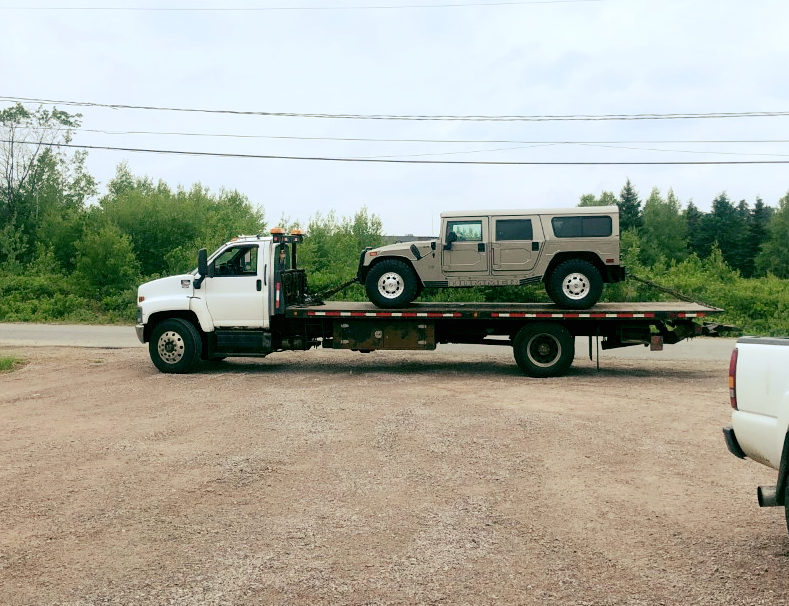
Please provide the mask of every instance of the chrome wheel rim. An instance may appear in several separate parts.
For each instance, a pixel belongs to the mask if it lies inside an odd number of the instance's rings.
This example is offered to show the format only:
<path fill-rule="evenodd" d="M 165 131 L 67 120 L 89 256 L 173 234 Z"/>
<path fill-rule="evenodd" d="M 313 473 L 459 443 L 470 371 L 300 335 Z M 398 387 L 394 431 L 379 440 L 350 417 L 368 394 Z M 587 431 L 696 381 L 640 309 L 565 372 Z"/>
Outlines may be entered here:
<path fill-rule="evenodd" d="M 163 361 L 169 364 L 176 364 L 183 358 L 185 351 L 185 347 L 183 339 L 180 334 L 174 331 L 167 331 L 160 336 L 157 345 L 157 350 L 160 357 Z"/>
<path fill-rule="evenodd" d="M 584 274 L 576 272 L 568 275 L 564 278 L 562 285 L 563 294 L 570 299 L 575 300 L 580 300 L 587 296 L 590 290 L 590 281 Z"/>
<path fill-rule="evenodd" d="M 527 355 L 529 359 L 535 366 L 544 367 L 551 367 L 561 356 L 562 349 L 561 344 L 557 338 L 548 334 L 540 334 L 534 336 L 528 341 L 527 348 Z"/>
<path fill-rule="evenodd" d="M 404 282 L 402 277 L 398 273 L 392 272 L 387 272 L 380 277 L 378 281 L 378 290 L 381 295 L 382 296 L 388 299 L 395 299 L 404 291 Z"/>

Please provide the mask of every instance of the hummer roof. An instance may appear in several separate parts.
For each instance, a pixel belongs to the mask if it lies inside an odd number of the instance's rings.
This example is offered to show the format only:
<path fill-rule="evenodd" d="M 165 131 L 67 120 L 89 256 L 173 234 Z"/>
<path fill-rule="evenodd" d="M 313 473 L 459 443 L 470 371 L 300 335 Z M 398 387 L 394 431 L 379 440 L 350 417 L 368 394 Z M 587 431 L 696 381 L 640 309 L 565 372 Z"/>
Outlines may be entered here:
<path fill-rule="evenodd" d="M 575 215 L 598 214 L 612 214 L 620 212 L 618 206 L 602 206 L 562 208 L 522 209 L 507 209 L 477 210 L 453 211 L 442 212 L 440 216 L 443 218 L 466 217 L 511 216 L 526 215 Z"/>

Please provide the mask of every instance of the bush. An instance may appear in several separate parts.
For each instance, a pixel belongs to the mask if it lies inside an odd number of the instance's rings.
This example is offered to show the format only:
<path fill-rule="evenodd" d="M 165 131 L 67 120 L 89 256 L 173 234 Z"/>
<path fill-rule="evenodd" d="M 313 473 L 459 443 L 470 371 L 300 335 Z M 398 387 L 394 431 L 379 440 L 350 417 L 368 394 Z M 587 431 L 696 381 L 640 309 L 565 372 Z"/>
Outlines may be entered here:
<path fill-rule="evenodd" d="M 38 274 L 0 273 L 0 321 L 9 322 L 112 323 L 133 323 L 136 312 L 135 289 L 129 289 L 100 298 L 93 292 L 85 292 L 83 286 L 60 274 Z"/>

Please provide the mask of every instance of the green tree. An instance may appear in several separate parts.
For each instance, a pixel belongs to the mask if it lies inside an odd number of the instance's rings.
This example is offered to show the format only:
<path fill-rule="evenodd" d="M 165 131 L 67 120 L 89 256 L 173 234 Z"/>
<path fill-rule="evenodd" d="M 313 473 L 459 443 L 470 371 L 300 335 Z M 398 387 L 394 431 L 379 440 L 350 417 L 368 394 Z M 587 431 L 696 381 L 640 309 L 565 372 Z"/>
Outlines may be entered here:
<path fill-rule="evenodd" d="M 758 256 L 761 252 L 763 244 L 768 239 L 769 235 L 768 227 L 774 211 L 772 207 L 765 205 L 763 200 L 757 196 L 756 201 L 750 215 L 748 230 L 748 244 L 752 253 L 751 273 L 743 273 L 747 278 L 758 274 L 757 263 Z"/>
<path fill-rule="evenodd" d="M 216 195 L 198 183 L 187 190 L 180 188 L 174 192 L 163 180 L 155 184 L 147 177 L 135 177 L 124 163 L 117 167 L 115 176 L 108 185 L 108 193 L 100 201 L 100 209 L 106 221 L 114 223 L 130 237 L 144 276 L 185 272 L 194 266 L 197 250 L 202 247 L 211 249 L 239 234 L 261 234 L 265 227 L 263 210 L 254 208 L 246 196 L 236 191 L 221 190 Z"/>
<path fill-rule="evenodd" d="M 76 273 L 88 286 L 103 295 L 120 290 L 126 290 L 137 283 L 139 276 L 139 264 L 135 256 L 130 238 L 112 223 L 108 223 L 96 231 L 85 234 L 77 244 Z"/>
<path fill-rule="evenodd" d="M 717 243 L 721 251 L 723 258 L 731 267 L 739 270 L 742 266 L 744 255 L 742 244 L 747 231 L 747 218 L 748 214 L 747 205 L 743 204 L 743 208 L 738 210 L 725 192 L 723 192 L 713 200 L 712 209 L 703 225 L 706 241 L 710 243 Z"/>
<path fill-rule="evenodd" d="M 377 215 L 370 213 L 364 206 L 351 217 L 338 218 L 335 212 L 331 211 L 325 216 L 319 213 L 310 218 L 307 229 L 308 236 L 301 247 L 300 260 L 301 266 L 308 271 L 311 288 L 315 291 L 321 291 L 335 286 L 353 277 L 356 272 L 361 250 L 368 246 L 376 247 L 382 244 L 382 222 Z"/>
<path fill-rule="evenodd" d="M 613 192 L 603 190 L 599 198 L 597 198 L 592 194 L 585 194 L 581 196 L 578 206 L 581 207 L 608 206 L 617 205 L 617 200 Z"/>
<path fill-rule="evenodd" d="M 736 222 L 729 234 L 730 245 L 732 248 L 732 254 L 730 258 L 731 267 L 738 271 L 745 277 L 753 276 L 756 256 L 759 249 L 753 246 L 750 240 L 750 231 L 752 219 L 752 214 L 750 208 L 745 200 L 741 200 L 735 208 L 735 216 Z"/>
<path fill-rule="evenodd" d="M 700 258 L 706 257 L 710 251 L 712 243 L 706 241 L 706 227 L 704 224 L 706 219 L 706 215 L 696 207 L 691 199 L 683 214 L 683 217 L 685 221 L 688 240 L 688 247 L 691 253 L 696 255 Z"/>
<path fill-rule="evenodd" d="M 644 204 L 643 215 L 643 223 L 641 231 L 641 260 L 646 265 L 651 266 L 663 259 L 678 262 L 687 257 L 687 226 L 681 212 L 680 203 L 671 188 L 667 194 L 667 198 L 663 199 L 658 189 L 654 188 Z"/>
<path fill-rule="evenodd" d="M 72 115 L 58 109 L 46 110 L 42 108 L 31 110 L 19 104 L 0 111 L 0 225 L 11 226 L 11 240 L 22 246 L 22 252 L 33 248 L 41 228 L 50 217 L 67 209 L 74 210 L 82 209 L 89 198 L 96 194 L 96 182 L 85 168 L 86 152 L 78 152 L 68 157 L 62 146 L 69 143 L 74 129 L 80 126 L 80 114 Z"/>
<path fill-rule="evenodd" d="M 590 194 L 584 194 L 580 196 L 578 206 L 581 207 L 590 207 L 597 206 L 597 200 L 594 194 L 588 193 Z"/>
<path fill-rule="evenodd" d="M 620 230 L 623 231 L 633 228 L 638 228 L 642 225 L 641 208 L 641 202 L 636 191 L 629 178 L 628 178 L 625 185 L 620 192 L 619 199 L 617 203 L 619 207 L 619 212 Z"/>
<path fill-rule="evenodd" d="M 53 258 L 61 270 L 70 273 L 76 269 L 77 244 L 85 233 L 88 213 L 83 210 L 70 209 L 66 208 L 58 212 L 53 209 L 47 212 L 37 232 L 37 238 L 38 244 L 51 253 Z"/>
<path fill-rule="evenodd" d="M 756 260 L 757 270 L 762 274 L 770 273 L 779 278 L 789 279 L 789 246 L 787 246 L 787 238 L 789 234 L 789 191 L 779 201 L 778 207 L 769 222 L 767 240 L 763 242 L 760 252 Z"/>

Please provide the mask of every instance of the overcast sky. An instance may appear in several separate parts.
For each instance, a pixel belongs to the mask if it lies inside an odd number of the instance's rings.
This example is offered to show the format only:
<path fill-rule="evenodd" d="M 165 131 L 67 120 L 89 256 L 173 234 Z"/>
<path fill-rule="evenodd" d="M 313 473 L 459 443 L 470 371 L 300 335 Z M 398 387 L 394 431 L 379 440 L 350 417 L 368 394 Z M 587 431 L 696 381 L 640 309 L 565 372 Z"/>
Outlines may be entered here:
<path fill-rule="evenodd" d="M 0 93 L 3 97 L 178 108 L 280 113 L 427 116 L 550 116 L 764 112 L 789 112 L 789 3 L 785 0 L 598 0 L 493 3 L 485 0 L 196 0 L 192 1 L 0 0 L 0 56 L 4 68 Z M 316 118 L 59 106 L 85 116 L 74 144 L 99 146 L 274 156 L 492 162 L 644 162 L 789 160 L 789 116 L 655 120 L 464 121 Z M 704 211 L 721 191 L 752 205 L 758 195 L 774 207 L 789 188 L 789 164 L 590 166 L 424 164 L 228 158 L 91 150 L 87 166 L 104 188 L 124 159 L 133 173 L 187 188 L 197 181 L 213 189 L 237 189 L 264 208 L 270 226 L 284 214 L 305 224 L 316 212 L 351 215 L 364 205 L 382 218 L 386 234 L 434 235 L 442 210 L 563 207 L 576 205 L 582 193 L 619 192 L 628 176 L 644 200 L 653 188 L 672 189 L 685 206 L 691 200 Z M 90 10 L 85 8 L 228 8 L 273 10 Z M 9 7 L 58 7 L 69 10 L 23 10 Z M 13 102 L 0 98 L 0 108 Z"/>

